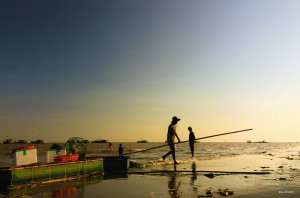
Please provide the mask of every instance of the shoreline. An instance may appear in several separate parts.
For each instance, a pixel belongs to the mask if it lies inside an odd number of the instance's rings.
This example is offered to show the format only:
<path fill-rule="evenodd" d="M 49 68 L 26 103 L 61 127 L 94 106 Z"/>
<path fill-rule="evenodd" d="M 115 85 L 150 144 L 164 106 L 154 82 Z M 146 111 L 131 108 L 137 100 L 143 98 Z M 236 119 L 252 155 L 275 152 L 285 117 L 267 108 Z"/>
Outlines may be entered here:
<path fill-rule="evenodd" d="M 195 161 L 191 163 L 183 163 L 176 165 L 168 163 L 151 167 L 139 168 L 131 168 L 126 175 L 108 174 L 95 178 L 78 180 L 72 183 L 65 182 L 60 184 L 55 184 L 43 186 L 39 186 L 31 189 L 24 190 L 33 197 L 42 197 L 45 195 L 53 196 L 56 192 L 68 192 L 68 189 L 74 189 L 76 196 L 84 191 L 84 197 L 99 197 L 99 193 L 104 197 L 130 197 L 134 198 L 145 197 L 211 197 L 213 195 L 216 197 L 224 197 L 217 193 L 219 189 L 233 191 L 233 195 L 229 195 L 229 197 L 240 197 L 244 198 L 257 197 L 298 197 L 300 194 L 300 171 L 298 167 L 300 167 L 300 158 L 298 157 L 293 160 L 287 158 L 272 156 L 265 154 L 258 155 L 243 155 L 219 159 Z M 270 174 L 248 174 L 245 172 L 265 172 L 270 172 Z M 217 171 L 240 172 L 236 174 L 221 173 Z M 129 174 L 134 171 L 146 172 L 143 174 Z M 213 194 L 210 195 L 206 194 L 206 190 L 210 190 Z M 203 171 L 212 172 L 207 174 L 199 171 Z M 12 194 L 21 192 L 14 191 Z"/>

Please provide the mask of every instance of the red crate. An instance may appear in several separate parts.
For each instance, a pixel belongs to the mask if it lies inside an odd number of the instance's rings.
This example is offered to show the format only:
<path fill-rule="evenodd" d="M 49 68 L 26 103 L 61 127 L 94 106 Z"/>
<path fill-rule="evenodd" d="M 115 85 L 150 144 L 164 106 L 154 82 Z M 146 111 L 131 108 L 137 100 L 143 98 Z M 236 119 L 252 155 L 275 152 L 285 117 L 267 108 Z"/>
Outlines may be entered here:
<path fill-rule="evenodd" d="M 64 162 L 73 161 L 77 161 L 79 156 L 79 154 L 68 154 L 64 155 L 57 156 L 54 158 L 54 162 Z"/>

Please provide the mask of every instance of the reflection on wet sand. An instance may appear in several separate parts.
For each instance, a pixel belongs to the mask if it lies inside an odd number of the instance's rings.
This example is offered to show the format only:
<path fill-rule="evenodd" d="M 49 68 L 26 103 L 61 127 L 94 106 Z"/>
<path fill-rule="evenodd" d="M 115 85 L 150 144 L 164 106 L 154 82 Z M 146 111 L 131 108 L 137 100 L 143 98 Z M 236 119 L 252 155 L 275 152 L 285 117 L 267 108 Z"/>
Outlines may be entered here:
<path fill-rule="evenodd" d="M 180 182 L 177 182 L 176 177 L 178 176 L 176 172 L 176 164 L 174 164 L 174 172 L 169 174 L 169 179 L 168 183 L 169 195 L 172 197 L 180 197 L 180 192 L 179 190 L 180 186 Z"/>
<path fill-rule="evenodd" d="M 58 189 L 52 191 L 52 197 L 84 197 L 84 184 L 80 185 L 82 186 L 69 186 Z"/>
<path fill-rule="evenodd" d="M 191 182 L 190 183 L 193 188 L 193 191 L 196 192 L 197 190 L 197 188 L 195 186 L 195 182 L 197 179 L 196 167 L 196 163 L 194 161 L 192 164 L 191 170 L 192 168 Z"/>
<path fill-rule="evenodd" d="M 77 197 L 77 198 L 86 196 L 85 195 L 85 186 L 89 185 L 93 185 L 101 182 L 104 180 L 116 179 L 123 178 L 128 178 L 128 175 L 124 173 L 124 174 L 119 173 L 121 174 L 107 174 L 94 177 L 81 179 L 70 181 L 66 181 L 59 183 L 55 183 L 44 185 L 28 187 L 27 188 L 15 189 L 10 190 L 8 189 L 0 193 L 6 197 L 29 197 L 42 195 L 40 196 L 44 197 Z"/>

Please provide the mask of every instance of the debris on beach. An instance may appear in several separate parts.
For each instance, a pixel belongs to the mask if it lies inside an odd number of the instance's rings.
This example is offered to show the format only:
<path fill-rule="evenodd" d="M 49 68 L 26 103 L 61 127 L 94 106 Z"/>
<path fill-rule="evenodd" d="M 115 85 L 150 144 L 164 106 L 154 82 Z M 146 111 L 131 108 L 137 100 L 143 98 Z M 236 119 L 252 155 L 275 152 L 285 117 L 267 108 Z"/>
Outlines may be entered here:
<path fill-rule="evenodd" d="M 285 168 L 283 166 L 279 166 L 278 168 Z"/>
<path fill-rule="evenodd" d="M 219 197 L 216 195 L 226 196 L 233 195 L 234 193 L 234 191 L 227 189 L 220 189 L 220 188 L 215 192 L 214 193 L 212 188 L 208 188 L 210 189 L 206 189 L 206 195 L 200 195 L 197 197 L 209 197 L 214 198 Z"/>
<path fill-rule="evenodd" d="M 214 178 L 216 176 L 212 173 L 207 173 L 209 174 L 205 174 L 203 175 L 209 178 Z"/>
<path fill-rule="evenodd" d="M 210 189 L 206 189 L 206 194 L 204 195 L 200 195 L 197 197 L 204 197 L 217 198 L 215 195 L 217 193 L 212 192 L 212 188 L 208 188 Z"/>
<path fill-rule="evenodd" d="M 212 189 L 206 189 L 206 194 L 208 195 L 212 194 Z"/>
<path fill-rule="evenodd" d="M 233 195 L 234 193 L 234 192 L 228 189 L 223 189 L 225 190 L 219 189 L 218 190 L 218 194 L 224 196 Z"/>

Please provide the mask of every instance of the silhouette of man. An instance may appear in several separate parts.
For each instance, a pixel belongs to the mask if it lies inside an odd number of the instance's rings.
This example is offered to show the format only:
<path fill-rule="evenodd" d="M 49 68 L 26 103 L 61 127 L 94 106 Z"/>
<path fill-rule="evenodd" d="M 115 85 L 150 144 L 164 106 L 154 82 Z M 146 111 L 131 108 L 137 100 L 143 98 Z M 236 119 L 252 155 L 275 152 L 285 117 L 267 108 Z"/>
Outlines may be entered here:
<path fill-rule="evenodd" d="M 190 130 L 189 137 L 189 144 L 192 155 L 193 158 L 194 156 L 194 149 L 195 137 L 194 132 L 193 132 L 191 127 L 188 127 L 189 132 Z"/>
<path fill-rule="evenodd" d="M 179 143 L 180 141 L 180 140 L 176 132 L 176 130 L 177 124 L 180 119 L 175 116 L 172 119 L 171 123 L 168 128 L 167 139 L 168 144 L 170 148 L 170 151 L 164 155 L 163 154 L 162 158 L 164 162 L 165 158 L 171 154 L 173 158 L 174 164 L 178 164 L 177 160 L 176 162 L 175 151 L 175 146 L 174 142 L 176 137 Z"/>
<path fill-rule="evenodd" d="M 122 148 L 122 144 L 119 144 L 118 153 L 119 151 L 119 156 L 122 156 L 124 151 L 123 146 Z"/>

